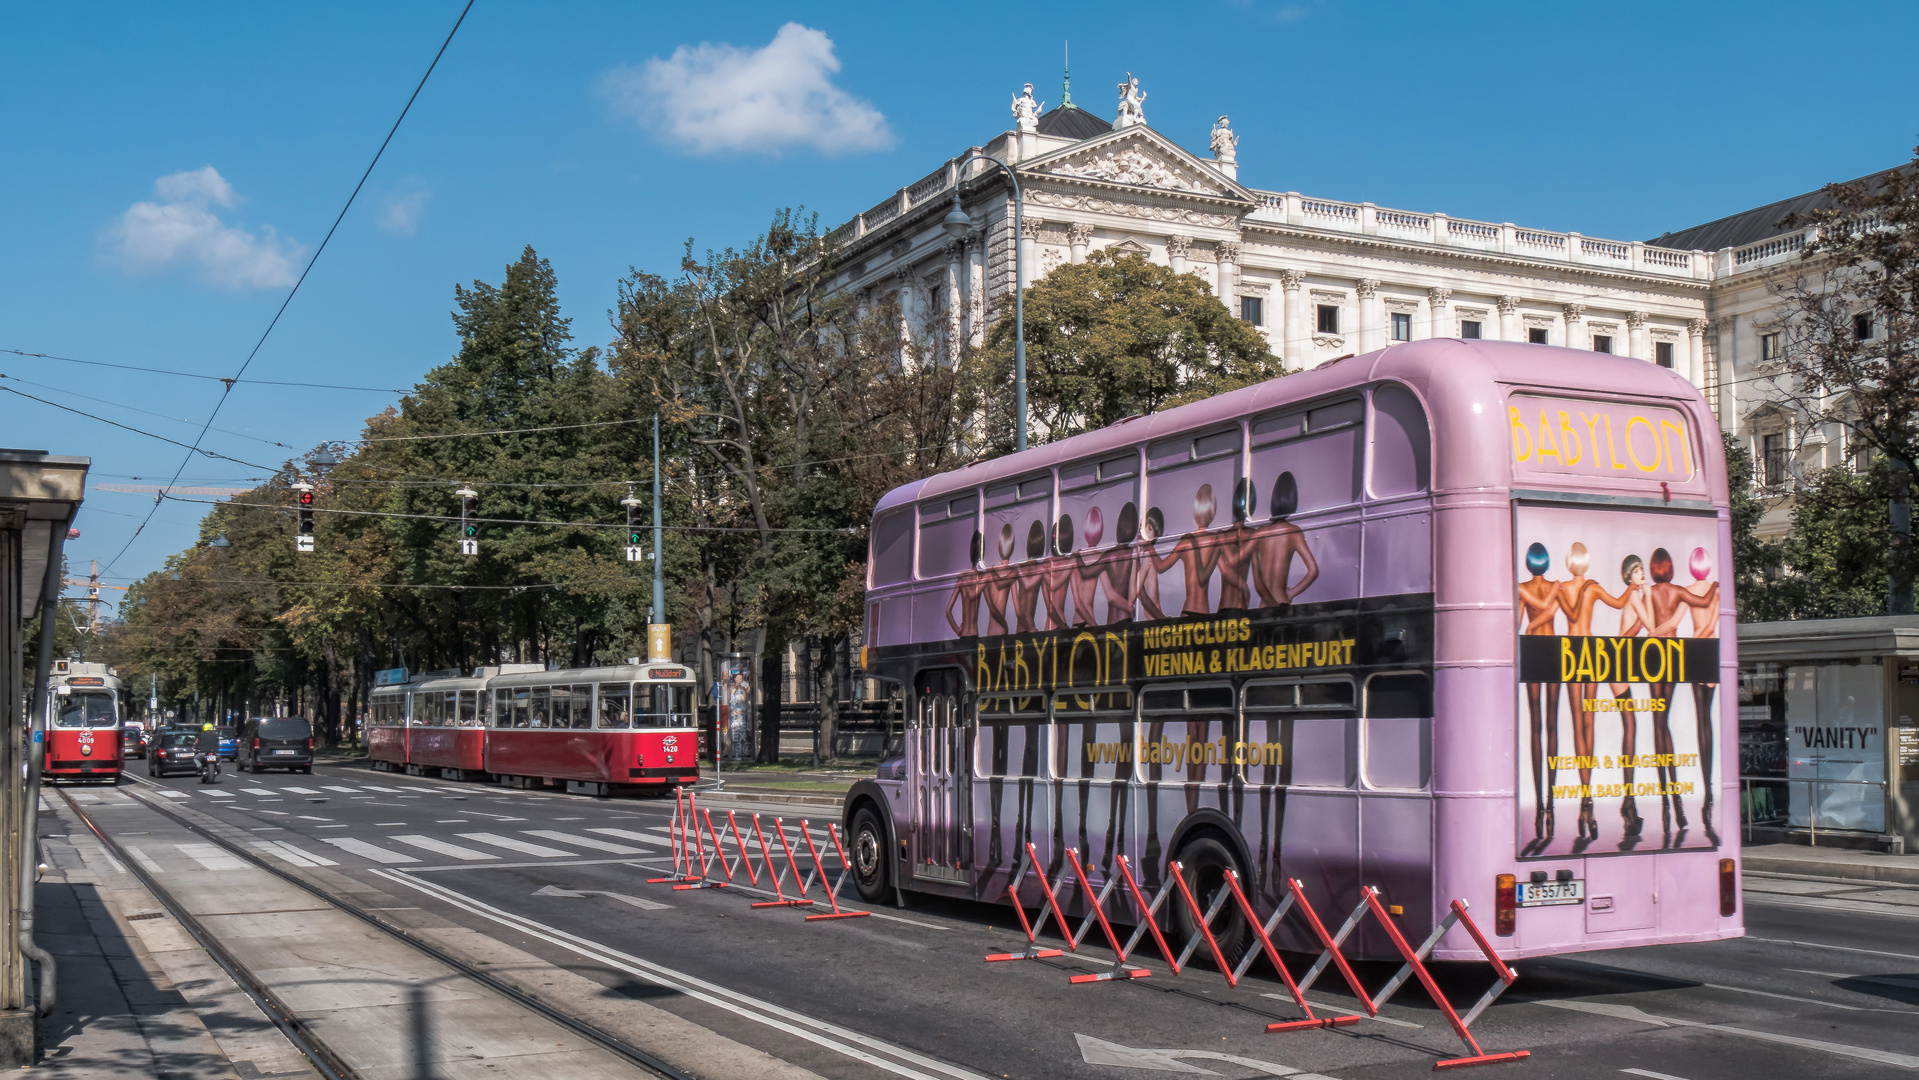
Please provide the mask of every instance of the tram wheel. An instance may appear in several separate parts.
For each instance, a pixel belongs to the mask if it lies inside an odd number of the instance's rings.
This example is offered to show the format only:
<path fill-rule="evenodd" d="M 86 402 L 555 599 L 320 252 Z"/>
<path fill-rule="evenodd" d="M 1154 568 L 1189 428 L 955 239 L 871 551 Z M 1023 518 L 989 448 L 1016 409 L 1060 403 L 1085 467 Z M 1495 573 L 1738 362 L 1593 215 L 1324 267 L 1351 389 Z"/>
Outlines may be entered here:
<path fill-rule="evenodd" d="M 884 826 L 870 807 L 862 806 L 854 815 L 850 839 L 855 885 L 862 899 L 869 904 L 884 903 L 889 887 L 889 869 L 888 848 Z"/>
<path fill-rule="evenodd" d="M 1226 873 L 1229 869 L 1238 875 L 1244 888 L 1245 872 L 1231 848 L 1215 835 L 1203 834 L 1187 841 L 1181 846 L 1175 858 L 1181 865 L 1184 878 L 1201 912 L 1209 910 L 1222 891 L 1227 890 Z M 1239 906 L 1230 900 L 1208 925 L 1226 963 L 1235 966 L 1242 960 L 1249 946 L 1251 935 Z M 1175 907 L 1175 925 L 1181 940 L 1189 940 L 1198 930 L 1199 921 L 1183 903 Z M 1210 954 L 1203 946 L 1195 955 L 1204 957 Z"/>

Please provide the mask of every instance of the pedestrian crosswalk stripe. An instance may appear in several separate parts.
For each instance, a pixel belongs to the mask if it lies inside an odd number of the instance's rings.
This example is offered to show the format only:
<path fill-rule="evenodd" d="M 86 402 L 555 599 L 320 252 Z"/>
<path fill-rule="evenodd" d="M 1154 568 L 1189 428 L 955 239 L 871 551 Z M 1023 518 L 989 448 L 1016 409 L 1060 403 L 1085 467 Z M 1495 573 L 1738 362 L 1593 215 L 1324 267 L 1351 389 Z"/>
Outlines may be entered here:
<path fill-rule="evenodd" d="M 230 798 L 234 797 L 232 792 L 221 790 L 205 790 L 198 793 L 206 796 L 216 798 Z"/>
<path fill-rule="evenodd" d="M 465 833 L 458 834 L 461 838 L 542 858 L 555 858 L 574 857 L 577 853 L 535 844 L 489 833 Z"/>
<path fill-rule="evenodd" d="M 208 870 L 227 870 L 244 868 L 246 864 L 241 860 L 229 854 L 212 844 L 196 843 L 174 845 L 178 850 Z"/>
<path fill-rule="evenodd" d="M 468 861 L 493 860 L 499 856 L 438 840 L 424 835 L 396 835 L 388 838 L 394 841 L 442 855 Z"/>
<path fill-rule="evenodd" d="M 405 790 L 387 787 L 371 785 L 362 785 L 366 790 L 389 793 L 397 793 Z"/>
<path fill-rule="evenodd" d="M 150 873 L 165 873 L 164 869 L 142 850 L 134 846 L 122 843 L 121 848 Z"/>
<path fill-rule="evenodd" d="M 669 838 L 614 828 L 589 828 L 589 832 L 652 844 L 672 847 L 672 842 Z"/>
<path fill-rule="evenodd" d="M 99 797 L 96 793 L 80 792 L 69 793 L 74 800 L 80 802 L 90 803 L 99 801 Z"/>
<path fill-rule="evenodd" d="M 250 788 L 240 789 L 245 793 L 255 795 L 266 795 L 270 796 L 278 793 L 271 789 L 257 788 Z"/>
<path fill-rule="evenodd" d="M 303 794 L 317 794 L 321 793 L 316 789 L 290 786 L 281 790 L 289 792 Z"/>
<path fill-rule="evenodd" d="M 188 799 L 191 797 L 188 793 L 169 789 L 161 789 L 160 794 L 165 797 L 176 799 Z"/>
<path fill-rule="evenodd" d="M 323 785 L 323 789 L 329 791 L 347 793 L 358 793 L 359 789 L 351 787 Z"/>
<path fill-rule="evenodd" d="M 336 861 L 296 847 L 283 841 L 253 841 L 248 845 L 255 850 L 275 856 L 296 866 L 308 867 L 338 865 Z"/>
<path fill-rule="evenodd" d="M 642 853 L 640 849 L 588 837 L 584 837 L 553 830 L 523 830 L 524 834 L 531 836 L 593 850 L 626 855 Z"/>
<path fill-rule="evenodd" d="M 347 852 L 369 860 L 386 864 L 399 864 L 420 862 L 416 857 L 391 851 L 368 842 L 352 838 L 338 837 L 334 838 L 322 838 L 324 842 Z"/>

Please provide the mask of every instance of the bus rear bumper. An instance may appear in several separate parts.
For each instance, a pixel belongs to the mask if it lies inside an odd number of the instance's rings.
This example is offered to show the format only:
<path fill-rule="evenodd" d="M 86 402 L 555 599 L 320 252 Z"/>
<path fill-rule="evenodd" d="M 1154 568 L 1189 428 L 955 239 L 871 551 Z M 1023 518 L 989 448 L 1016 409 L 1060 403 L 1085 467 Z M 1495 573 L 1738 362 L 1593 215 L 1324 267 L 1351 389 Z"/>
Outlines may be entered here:
<path fill-rule="evenodd" d="M 1501 939 L 1493 938 L 1493 944 L 1501 959 L 1509 962 L 1524 959 L 1566 955 L 1583 952 L 1646 946 L 1696 943 L 1742 938 L 1746 933 L 1744 926 L 1730 926 L 1717 931 L 1661 932 L 1655 930 L 1614 932 L 1575 940 L 1533 944 L 1517 948 L 1510 947 Z M 1454 948 L 1449 934 L 1448 941 L 1433 950 L 1430 959 L 1440 962 L 1485 962 L 1484 955 L 1467 939 L 1464 948 Z"/>

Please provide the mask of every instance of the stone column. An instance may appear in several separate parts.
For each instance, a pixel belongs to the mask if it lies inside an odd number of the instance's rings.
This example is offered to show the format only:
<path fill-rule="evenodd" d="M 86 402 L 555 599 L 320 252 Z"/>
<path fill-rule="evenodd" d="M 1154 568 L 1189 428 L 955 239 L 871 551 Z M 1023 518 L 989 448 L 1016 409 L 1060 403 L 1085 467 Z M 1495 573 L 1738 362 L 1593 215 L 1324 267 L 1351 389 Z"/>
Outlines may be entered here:
<path fill-rule="evenodd" d="M 1506 295 L 1498 298 L 1497 303 L 1500 319 L 1500 339 L 1506 341 L 1523 341 L 1524 337 L 1518 312 L 1521 297 Z"/>
<path fill-rule="evenodd" d="M 1191 238 L 1179 235 L 1168 236 L 1166 242 L 1169 264 L 1175 274 L 1183 274 L 1187 272 L 1187 261 L 1191 248 Z"/>
<path fill-rule="evenodd" d="M 1645 324 L 1649 314 L 1642 311 L 1632 311 L 1627 313 L 1627 322 L 1629 330 L 1629 346 L 1630 354 L 1634 359 L 1651 360 L 1651 350 L 1648 343 L 1649 339 Z"/>
<path fill-rule="evenodd" d="M 902 342 L 907 343 L 905 357 L 910 358 L 918 357 L 917 347 L 921 339 L 917 333 L 918 311 L 914 270 L 911 266 L 902 265 L 895 269 L 894 274 L 899 306 L 899 329 Z"/>
<path fill-rule="evenodd" d="M 962 241 L 956 239 L 947 241 L 943 248 L 946 258 L 942 283 L 944 302 L 942 333 L 946 364 L 957 365 L 962 345 L 962 320 L 961 261 L 965 246 Z"/>
<path fill-rule="evenodd" d="M 1704 357 L 1704 339 L 1707 323 L 1705 319 L 1690 319 L 1687 324 L 1688 340 L 1687 375 L 1691 382 L 1702 391 L 1705 386 Z"/>
<path fill-rule="evenodd" d="M 1444 287 L 1431 287 L 1429 291 L 1428 306 L 1428 318 L 1429 336 L 1437 338 L 1455 336 L 1455 329 L 1451 324 L 1449 314 L 1449 303 L 1452 289 Z"/>
<path fill-rule="evenodd" d="M 1224 241 L 1216 244 L 1215 255 L 1217 262 L 1217 293 L 1221 302 L 1231 309 L 1234 315 L 1238 314 L 1235 299 L 1236 265 L 1241 253 L 1241 244 L 1236 241 Z"/>
<path fill-rule="evenodd" d="M 1310 355 L 1310 348 L 1306 347 L 1303 278 L 1302 272 L 1295 269 L 1281 269 L 1279 275 L 1283 298 L 1281 357 L 1286 366 L 1293 370 L 1302 370 L 1305 366 L 1305 358 Z"/>
<path fill-rule="evenodd" d="M 1041 219 L 1033 216 L 1023 216 L 1021 222 L 1021 234 L 1019 238 L 1019 258 L 1025 269 L 1026 281 L 1029 287 L 1035 282 L 1040 274 L 1036 251 L 1037 241 L 1043 223 Z"/>
<path fill-rule="evenodd" d="M 1564 344 L 1569 348 L 1590 349 L 1590 341 L 1584 338 L 1582 321 L 1586 309 L 1584 304 L 1568 303 L 1562 306 L 1564 321 Z"/>
<path fill-rule="evenodd" d="M 975 347 L 982 346 L 985 332 L 984 302 L 985 292 L 985 248 L 986 230 L 981 227 L 976 227 L 968 232 L 966 248 L 967 258 L 965 333 L 968 342 Z"/>
<path fill-rule="evenodd" d="M 1084 223 L 1070 223 L 1067 229 L 1070 246 L 1070 263 L 1076 265 L 1083 264 L 1086 258 L 1088 245 L 1093 229 L 1092 225 Z"/>
<path fill-rule="evenodd" d="M 1381 316 L 1381 304 L 1377 294 L 1380 283 L 1378 279 L 1367 278 L 1356 282 L 1359 327 L 1357 352 L 1364 353 L 1374 351 L 1384 347 L 1383 320 Z"/>

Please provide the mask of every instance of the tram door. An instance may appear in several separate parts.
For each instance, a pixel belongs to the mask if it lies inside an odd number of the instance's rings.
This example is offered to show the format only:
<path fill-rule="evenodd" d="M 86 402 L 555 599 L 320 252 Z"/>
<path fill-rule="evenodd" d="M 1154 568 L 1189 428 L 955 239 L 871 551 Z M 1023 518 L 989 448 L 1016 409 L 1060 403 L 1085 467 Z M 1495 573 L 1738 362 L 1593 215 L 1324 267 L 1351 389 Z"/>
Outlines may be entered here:
<path fill-rule="evenodd" d="M 915 707 L 909 761 L 912 825 L 912 858 L 915 877 L 938 881 L 965 882 L 964 853 L 970 848 L 972 827 L 965 797 L 969 780 L 967 738 L 971 694 L 965 693 L 957 669 L 939 669 L 921 673 L 915 680 Z"/>

